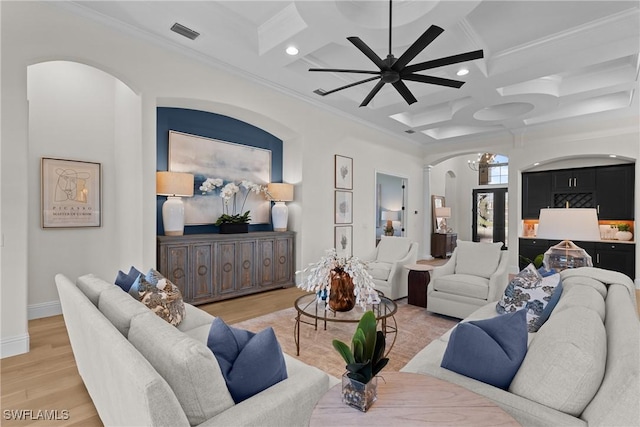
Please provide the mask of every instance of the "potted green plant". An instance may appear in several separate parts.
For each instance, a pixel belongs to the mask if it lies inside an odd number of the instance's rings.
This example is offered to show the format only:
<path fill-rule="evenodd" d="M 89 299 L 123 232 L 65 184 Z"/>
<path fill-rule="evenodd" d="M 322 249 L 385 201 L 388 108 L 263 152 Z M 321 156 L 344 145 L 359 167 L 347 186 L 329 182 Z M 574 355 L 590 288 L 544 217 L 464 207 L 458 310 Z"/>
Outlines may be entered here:
<path fill-rule="evenodd" d="M 387 364 L 389 359 L 384 356 L 386 343 L 384 333 L 376 330 L 376 320 L 374 312 L 370 310 L 363 314 L 351 341 L 351 347 L 339 340 L 333 340 L 333 346 L 347 363 L 346 367 L 347 371 L 342 378 L 342 398 L 343 402 L 362 411 L 366 412 L 377 398 L 377 380 L 376 376 Z"/>
<path fill-rule="evenodd" d="M 627 241 L 632 239 L 633 235 L 630 230 L 630 225 L 625 223 L 621 223 L 616 225 L 618 230 L 615 236 L 617 240 Z"/>
<path fill-rule="evenodd" d="M 245 204 L 250 193 L 260 194 L 262 193 L 266 194 L 266 186 L 244 180 L 238 183 L 233 182 L 229 182 L 224 185 L 223 179 L 219 178 L 207 178 L 199 188 L 203 195 L 209 193 L 213 192 L 220 188 L 219 192 L 223 205 L 223 213 L 217 220 L 214 225 L 220 227 L 220 234 L 239 233 L 244 233 L 248 232 L 248 225 L 251 219 L 250 215 L 250 211 L 243 212 Z M 237 210 L 237 194 L 244 194 L 241 206 Z"/>

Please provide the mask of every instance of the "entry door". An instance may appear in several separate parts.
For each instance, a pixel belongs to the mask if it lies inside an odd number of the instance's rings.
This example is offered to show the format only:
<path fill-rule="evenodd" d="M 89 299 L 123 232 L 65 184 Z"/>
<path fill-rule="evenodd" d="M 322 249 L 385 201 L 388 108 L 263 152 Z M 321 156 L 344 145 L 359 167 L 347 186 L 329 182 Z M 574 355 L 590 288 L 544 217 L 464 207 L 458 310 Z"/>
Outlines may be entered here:
<path fill-rule="evenodd" d="M 493 189 L 477 189 L 473 190 L 473 211 L 472 238 L 474 242 L 502 242 L 505 249 L 507 247 L 508 237 L 508 193 L 506 188 L 497 188 Z"/>

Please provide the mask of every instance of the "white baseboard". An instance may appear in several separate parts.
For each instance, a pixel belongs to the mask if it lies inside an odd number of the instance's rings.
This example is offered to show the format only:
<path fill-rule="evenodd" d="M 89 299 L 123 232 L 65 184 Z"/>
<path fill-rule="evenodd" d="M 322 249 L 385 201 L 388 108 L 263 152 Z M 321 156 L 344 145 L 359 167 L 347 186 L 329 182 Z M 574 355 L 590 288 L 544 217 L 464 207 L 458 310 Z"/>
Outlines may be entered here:
<path fill-rule="evenodd" d="M 59 301 L 50 301 L 50 302 L 28 305 L 28 320 L 31 320 L 40 318 L 49 317 L 62 314 L 61 306 Z"/>
<path fill-rule="evenodd" d="M 2 340 L 0 344 L 0 358 L 9 357 L 30 352 L 29 351 L 29 334 L 25 334 L 21 335 L 8 338 Z"/>

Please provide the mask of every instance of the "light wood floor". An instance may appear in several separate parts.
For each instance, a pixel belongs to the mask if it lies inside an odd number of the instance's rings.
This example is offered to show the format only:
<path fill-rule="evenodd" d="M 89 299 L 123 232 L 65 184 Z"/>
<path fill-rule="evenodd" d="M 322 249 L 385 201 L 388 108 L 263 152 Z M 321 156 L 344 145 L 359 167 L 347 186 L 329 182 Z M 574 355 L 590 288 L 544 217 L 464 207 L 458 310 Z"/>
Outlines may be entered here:
<path fill-rule="evenodd" d="M 0 421 L 1 426 L 75 426 L 90 427 L 102 425 L 97 413 L 80 377 L 77 370 L 62 316 L 55 316 L 29 321 L 30 349 L 29 353 L 0 360 L 0 377 L 2 417 Z M 283 309 L 291 307 L 295 299 L 305 293 L 297 288 L 287 288 L 201 306 L 205 311 L 222 318 L 229 323 L 235 323 Z M 5 419 L 5 410 L 21 410 L 32 410 L 35 418 L 38 410 L 58 410 L 61 419 L 64 410 L 69 411 L 68 420 L 46 421 L 18 421 Z M 636 290 L 638 305 L 638 313 L 640 313 L 640 290 Z"/>

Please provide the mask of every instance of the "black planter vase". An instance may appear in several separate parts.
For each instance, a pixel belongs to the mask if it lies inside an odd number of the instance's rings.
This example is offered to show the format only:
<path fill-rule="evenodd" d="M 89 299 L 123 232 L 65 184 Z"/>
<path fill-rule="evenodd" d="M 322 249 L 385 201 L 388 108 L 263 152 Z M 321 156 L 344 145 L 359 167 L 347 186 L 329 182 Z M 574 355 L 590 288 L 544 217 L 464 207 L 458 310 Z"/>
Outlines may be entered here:
<path fill-rule="evenodd" d="M 219 227 L 219 233 L 222 234 L 248 233 L 249 227 L 249 223 L 222 223 Z"/>

